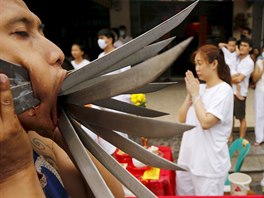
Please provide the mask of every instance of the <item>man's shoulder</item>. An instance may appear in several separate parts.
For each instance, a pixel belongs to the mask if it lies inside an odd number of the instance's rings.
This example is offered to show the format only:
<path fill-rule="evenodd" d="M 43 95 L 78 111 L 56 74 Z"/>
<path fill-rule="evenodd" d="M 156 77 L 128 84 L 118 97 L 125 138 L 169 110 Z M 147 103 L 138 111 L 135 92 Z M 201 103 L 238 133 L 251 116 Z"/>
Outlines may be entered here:
<path fill-rule="evenodd" d="M 241 64 L 242 65 L 249 66 L 253 66 L 254 68 L 254 62 L 250 56 L 251 55 L 248 55 L 240 61 L 239 66 Z"/>

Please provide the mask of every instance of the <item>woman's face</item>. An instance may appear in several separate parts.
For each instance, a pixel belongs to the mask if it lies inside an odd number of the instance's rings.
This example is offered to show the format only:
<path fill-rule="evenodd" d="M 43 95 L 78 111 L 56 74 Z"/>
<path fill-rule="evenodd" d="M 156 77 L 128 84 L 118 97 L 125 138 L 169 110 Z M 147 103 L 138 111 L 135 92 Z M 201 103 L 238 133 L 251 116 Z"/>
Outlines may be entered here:
<path fill-rule="evenodd" d="M 29 10 L 22 0 L 6 0 L 4 1 L 0 0 L 0 59 L 20 65 L 28 71 L 35 96 L 40 99 L 41 102 L 39 106 L 23 113 L 19 115 L 19 119 L 24 127 L 33 130 L 53 130 L 57 122 L 57 110 L 56 105 L 57 99 L 57 95 L 60 89 L 61 84 L 67 72 L 60 67 L 64 59 L 64 54 L 57 46 L 47 39 L 45 37 L 43 33 L 43 26 L 39 18 Z"/>
<path fill-rule="evenodd" d="M 74 44 L 71 49 L 71 53 L 74 59 L 78 59 L 83 57 L 84 52 L 82 51 L 79 45 Z"/>
<path fill-rule="evenodd" d="M 204 55 L 199 52 L 195 55 L 195 61 L 194 59 L 195 64 L 195 68 L 197 76 L 198 76 L 199 80 L 206 81 L 212 76 L 213 68 L 213 62 L 211 65 L 207 60 L 207 58 L 206 60 Z"/>

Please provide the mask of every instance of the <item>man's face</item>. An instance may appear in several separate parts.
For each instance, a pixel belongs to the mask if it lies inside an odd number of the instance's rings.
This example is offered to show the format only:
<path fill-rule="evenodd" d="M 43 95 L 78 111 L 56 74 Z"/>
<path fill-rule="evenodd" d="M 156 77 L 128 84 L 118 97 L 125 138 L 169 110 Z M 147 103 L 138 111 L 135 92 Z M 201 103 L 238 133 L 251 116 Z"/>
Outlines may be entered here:
<path fill-rule="evenodd" d="M 22 0 L 0 0 L 0 59 L 21 65 L 22 67 L 26 68 L 29 73 L 34 95 L 41 100 L 41 104 L 35 108 L 34 108 L 19 115 L 19 118 L 23 126 L 28 129 L 35 130 L 52 130 L 56 124 L 57 120 L 56 103 L 57 95 L 61 84 L 67 72 L 60 67 L 64 59 L 64 54 L 57 46 L 50 41 L 46 39 L 42 31 L 42 24 L 38 17 L 31 12 L 30 11 Z"/>
<path fill-rule="evenodd" d="M 242 30 L 242 33 L 241 33 L 244 37 L 249 38 L 250 38 L 250 34 L 249 34 L 248 30 Z"/>
<path fill-rule="evenodd" d="M 240 55 L 245 55 L 249 54 L 249 53 L 252 49 L 252 48 L 249 44 L 245 42 L 241 42 L 239 47 L 240 53 Z"/>

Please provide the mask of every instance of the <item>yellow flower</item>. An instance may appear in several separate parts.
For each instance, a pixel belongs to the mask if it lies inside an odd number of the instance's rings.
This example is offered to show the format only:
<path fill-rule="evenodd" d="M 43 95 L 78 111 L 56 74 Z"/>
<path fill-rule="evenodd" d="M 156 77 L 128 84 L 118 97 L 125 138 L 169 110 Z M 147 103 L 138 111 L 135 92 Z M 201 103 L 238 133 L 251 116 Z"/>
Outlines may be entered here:
<path fill-rule="evenodd" d="M 146 98 L 145 94 L 139 93 L 137 94 L 131 94 L 130 101 L 137 106 L 140 106 L 145 107 L 146 105 L 145 106 L 146 102 Z"/>

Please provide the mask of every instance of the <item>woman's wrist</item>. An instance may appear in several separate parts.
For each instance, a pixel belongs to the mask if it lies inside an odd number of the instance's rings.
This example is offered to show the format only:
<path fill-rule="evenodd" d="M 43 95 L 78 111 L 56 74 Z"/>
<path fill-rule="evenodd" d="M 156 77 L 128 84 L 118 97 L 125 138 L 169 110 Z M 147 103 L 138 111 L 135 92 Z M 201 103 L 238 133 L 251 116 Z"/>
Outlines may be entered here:
<path fill-rule="evenodd" d="M 194 95 L 196 96 L 192 96 L 192 102 L 194 106 L 200 98 L 200 95 Z"/>
<path fill-rule="evenodd" d="M 187 95 L 185 101 L 185 103 L 188 105 L 186 106 L 191 106 L 192 104 L 192 97 L 189 95 Z"/>

